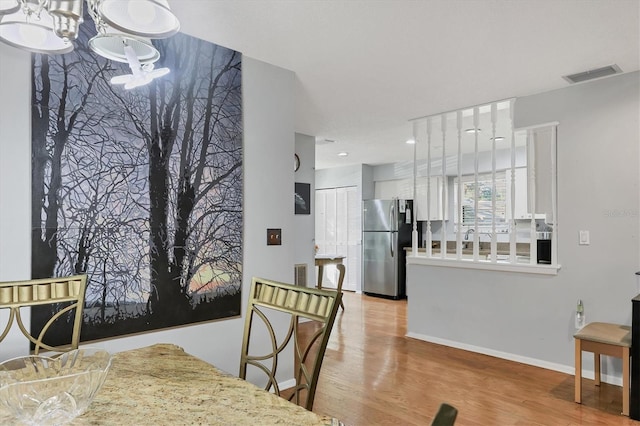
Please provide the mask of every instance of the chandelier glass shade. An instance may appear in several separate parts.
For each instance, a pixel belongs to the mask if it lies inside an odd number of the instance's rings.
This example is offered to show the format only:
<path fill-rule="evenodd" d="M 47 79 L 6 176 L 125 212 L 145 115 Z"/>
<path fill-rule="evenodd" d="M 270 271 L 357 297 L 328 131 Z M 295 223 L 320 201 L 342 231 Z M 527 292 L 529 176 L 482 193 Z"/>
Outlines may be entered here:
<path fill-rule="evenodd" d="M 179 21 L 171 11 L 167 0 L 143 1 L 121 0 L 103 0 L 99 2 L 98 12 L 106 24 L 122 32 L 142 37 L 153 38 L 164 38 L 169 37 L 177 33 L 180 27 Z"/>
<path fill-rule="evenodd" d="M 0 20 L 0 40 L 11 46 L 36 53 L 57 54 L 67 53 L 73 50 L 73 44 L 66 40 L 57 36 L 54 31 L 54 21 L 50 14 L 43 11 L 39 12 L 29 10 L 29 12 L 25 13 L 19 9 L 17 11 L 3 15 Z M 35 3 L 30 2 L 27 8 Z"/>
<path fill-rule="evenodd" d="M 150 38 L 165 38 L 176 34 L 180 27 L 179 21 L 171 11 L 167 0 L 0 0 L 0 41 L 17 48 L 37 53 L 56 54 L 68 53 L 74 49 L 73 41 L 77 37 L 80 26 L 83 22 L 83 8 L 86 4 L 88 13 L 94 22 L 97 35 L 90 40 L 89 47 L 96 53 L 110 60 L 128 62 L 123 48 L 128 45 L 132 48 L 141 64 L 152 63 L 159 59 L 159 53 L 151 43 Z"/>
<path fill-rule="evenodd" d="M 20 9 L 20 4 L 18 0 L 0 0 L 0 14 L 12 13 Z"/>
<path fill-rule="evenodd" d="M 125 47 L 130 46 L 141 64 L 154 63 L 160 58 L 160 54 L 156 48 L 151 44 L 150 40 L 117 33 L 110 33 L 106 34 L 99 34 L 89 40 L 88 44 L 91 50 L 103 57 L 114 61 L 127 63 L 128 61 L 125 51 Z"/>

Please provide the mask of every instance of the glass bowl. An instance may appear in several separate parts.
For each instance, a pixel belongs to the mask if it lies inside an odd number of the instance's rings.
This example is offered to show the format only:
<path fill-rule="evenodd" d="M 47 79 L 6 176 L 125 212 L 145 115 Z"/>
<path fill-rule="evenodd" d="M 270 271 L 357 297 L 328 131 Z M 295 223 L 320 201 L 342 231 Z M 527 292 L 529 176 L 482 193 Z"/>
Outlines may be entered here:
<path fill-rule="evenodd" d="M 32 425 L 58 425 L 67 423 L 87 410 L 105 380 L 111 364 L 111 355 L 105 350 L 94 348 L 81 348 L 63 354 L 55 358 L 40 356 L 27 356 L 15 358 L 0 363 L 0 399 L 17 419 L 24 423 Z"/>

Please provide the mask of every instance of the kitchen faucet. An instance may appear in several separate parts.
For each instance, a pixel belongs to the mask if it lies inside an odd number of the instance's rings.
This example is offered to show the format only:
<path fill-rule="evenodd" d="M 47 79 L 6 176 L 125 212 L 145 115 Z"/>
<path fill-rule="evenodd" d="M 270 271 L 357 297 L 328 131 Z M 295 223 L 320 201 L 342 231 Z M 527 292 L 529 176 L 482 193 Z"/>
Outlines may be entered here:
<path fill-rule="evenodd" d="M 464 239 L 466 242 L 469 238 L 469 234 L 474 232 L 476 231 L 472 228 L 468 228 L 465 234 Z"/>

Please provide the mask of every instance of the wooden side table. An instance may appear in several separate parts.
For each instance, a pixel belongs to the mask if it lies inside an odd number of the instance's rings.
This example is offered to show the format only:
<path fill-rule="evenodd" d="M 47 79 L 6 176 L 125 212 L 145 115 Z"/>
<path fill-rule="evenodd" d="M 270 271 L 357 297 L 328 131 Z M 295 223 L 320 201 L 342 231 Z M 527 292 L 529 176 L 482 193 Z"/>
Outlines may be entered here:
<path fill-rule="evenodd" d="M 318 268 L 318 275 L 317 288 L 322 289 L 323 274 L 323 270 L 325 265 L 333 264 L 337 265 L 337 270 L 338 268 L 340 274 L 339 277 L 336 290 L 341 293 L 342 289 L 342 286 L 345 276 L 346 269 L 343 263 L 345 256 L 337 255 L 316 255 L 315 260 L 315 264 Z M 342 299 L 340 302 L 340 306 L 344 311 L 344 305 Z"/>

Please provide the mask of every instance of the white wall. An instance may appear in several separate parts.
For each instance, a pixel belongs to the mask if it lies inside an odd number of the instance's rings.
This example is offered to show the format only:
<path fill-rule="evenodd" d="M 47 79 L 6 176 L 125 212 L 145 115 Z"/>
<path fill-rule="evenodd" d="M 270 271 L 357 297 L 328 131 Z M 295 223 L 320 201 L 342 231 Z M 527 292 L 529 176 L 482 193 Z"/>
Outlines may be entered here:
<path fill-rule="evenodd" d="M 294 176 L 292 164 L 294 141 L 294 73 L 244 56 L 242 64 L 244 124 L 244 246 L 243 273 L 243 318 L 230 319 L 110 340 L 92 344 L 115 352 L 162 342 L 175 343 L 190 353 L 237 375 L 247 296 L 252 276 L 260 276 L 291 283 L 294 260 L 295 236 L 293 205 Z M 30 279 L 30 265 L 30 55 L 0 44 L 0 194 L 0 281 Z M 28 352 L 28 346 L 14 333 L 0 347 L 0 359 Z M 283 246 L 266 246 L 266 228 L 282 228 Z M 285 359 L 279 365 L 281 371 L 279 381 L 293 377 L 292 363 Z"/>
<path fill-rule="evenodd" d="M 373 176 L 374 174 L 374 167 L 367 165 L 362 165 L 362 199 L 365 200 L 374 198 L 375 190 L 375 184 Z"/>
<path fill-rule="evenodd" d="M 294 260 L 296 264 L 307 264 L 307 287 L 314 287 L 316 278 L 315 267 L 315 252 L 314 248 L 315 244 L 315 181 L 314 177 L 315 173 L 315 137 L 297 133 L 295 135 L 295 151 L 300 159 L 300 167 L 294 175 L 295 182 L 308 183 L 311 185 L 310 190 L 311 214 L 307 215 L 295 215 L 294 220 L 295 239 L 294 250 Z M 292 209 L 293 207 L 293 197 L 292 199 Z"/>
<path fill-rule="evenodd" d="M 352 166 L 348 166 L 317 170 L 315 173 L 315 183 L 316 189 L 322 189 L 342 187 L 353 186 L 360 186 L 362 181 L 362 165 L 354 165 Z"/>
<path fill-rule="evenodd" d="M 557 161 L 558 177 L 558 257 L 562 267 L 556 276 L 548 276 L 415 265 L 408 265 L 408 331 L 412 336 L 571 373 L 574 362 L 574 316 L 577 300 L 584 300 L 586 320 L 631 324 L 631 300 L 638 292 L 634 271 L 640 270 L 640 130 L 639 73 L 635 72 L 517 99 L 515 108 L 516 128 L 559 120 Z M 602 372 L 617 383 L 621 373 L 620 360 L 608 360 Z M 591 244 L 587 246 L 578 245 L 578 230 L 590 230 Z M 593 368 L 592 357 L 585 355 L 585 369 Z"/>
<path fill-rule="evenodd" d="M 17 280 L 30 277 L 30 158 L 30 80 L 31 76 L 29 55 L 0 43 L 0 228 L 0 281 Z M 23 354 L 27 348 L 22 337 L 9 334 L 0 345 L 0 356 L 2 360 Z M 0 310 L 0 324 L 6 324 L 8 317 L 7 310 Z"/>

